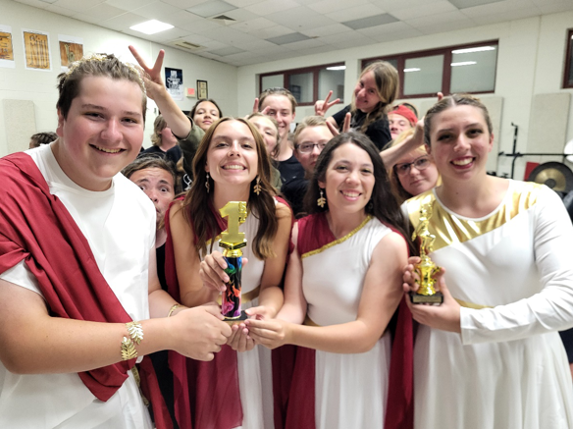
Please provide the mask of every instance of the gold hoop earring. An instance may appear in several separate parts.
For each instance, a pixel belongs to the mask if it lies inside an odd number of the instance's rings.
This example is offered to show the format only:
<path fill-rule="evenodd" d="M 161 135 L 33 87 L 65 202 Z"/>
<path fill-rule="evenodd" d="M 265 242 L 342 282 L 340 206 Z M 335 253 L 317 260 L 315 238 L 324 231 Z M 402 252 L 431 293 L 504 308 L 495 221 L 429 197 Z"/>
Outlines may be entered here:
<path fill-rule="evenodd" d="M 320 196 L 317 200 L 317 205 L 323 209 L 326 203 L 326 199 L 324 196 L 323 190 L 321 188 L 320 190 Z"/>

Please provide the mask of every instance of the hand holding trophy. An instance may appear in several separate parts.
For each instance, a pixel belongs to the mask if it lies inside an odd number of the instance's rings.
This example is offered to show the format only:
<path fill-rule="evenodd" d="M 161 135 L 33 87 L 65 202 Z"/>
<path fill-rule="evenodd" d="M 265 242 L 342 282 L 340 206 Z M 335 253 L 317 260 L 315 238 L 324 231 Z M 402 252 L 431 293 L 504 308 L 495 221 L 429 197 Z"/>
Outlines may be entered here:
<path fill-rule="evenodd" d="M 440 267 L 436 265 L 428 255 L 433 250 L 432 247 L 436 237 L 429 232 L 429 220 L 432 215 L 432 210 L 430 204 L 422 204 L 420 210 L 420 221 L 412 235 L 412 241 L 419 237 L 420 245 L 420 262 L 414 266 L 414 271 L 418 274 L 419 280 L 415 281 L 419 286 L 417 292 L 410 292 L 410 299 L 413 304 L 429 303 L 432 304 L 443 304 L 443 294 L 435 289 L 435 282 L 434 275 L 440 271 Z"/>
<path fill-rule="evenodd" d="M 225 271 L 229 277 L 229 281 L 226 285 L 226 289 L 223 293 L 222 306 L 221 310 L 226 322 L 233 324 L 247 319 L 246 313 L 241 310 L 241 293 L 242 255 L 241 249 L 247 245 L 244 232 L 239 232 L 239 225 L 245 222 L 247 215 L 246 202 L 241 202 L 231 201 L 220 209 L 221 217 L 228 217 L 227 229 L 221 233 L 220 246 L 225 249 L 223 255 L 227 264 Z"/>

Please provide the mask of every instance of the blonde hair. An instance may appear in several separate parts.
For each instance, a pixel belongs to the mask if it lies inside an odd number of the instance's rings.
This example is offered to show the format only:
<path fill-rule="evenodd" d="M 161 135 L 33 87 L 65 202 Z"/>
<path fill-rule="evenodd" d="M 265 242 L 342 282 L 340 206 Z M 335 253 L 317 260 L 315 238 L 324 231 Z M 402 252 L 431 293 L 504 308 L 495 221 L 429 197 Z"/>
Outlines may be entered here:
<path fill-rule="evenodd" d="M 323 116 L 307 116 L 298 124 L 293 137 L 294 149 L 296 150 L 298 147 L 298 139 L 303 130 L 309 127 L 324 126 L 328 128 L 327 122 Z"/>

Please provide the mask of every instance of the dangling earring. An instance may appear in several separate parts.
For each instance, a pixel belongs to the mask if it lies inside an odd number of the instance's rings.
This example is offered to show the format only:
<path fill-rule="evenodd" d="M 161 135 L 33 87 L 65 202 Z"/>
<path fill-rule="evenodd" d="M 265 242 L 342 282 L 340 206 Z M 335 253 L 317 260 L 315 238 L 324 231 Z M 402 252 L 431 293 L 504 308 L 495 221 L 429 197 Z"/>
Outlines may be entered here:
<path fill-rule="evenodd" d="M 366 206 L 369 211 L 373 211 L 374 204 L 372 199 L 370 199 Z"/>
<path fill-rule="evenodd" d="M 205 186 L 208 194 L 210 191 L 209 177 L 210 178 L 208 171 L 206 174 L 206 179 Z"/>
<path fill-rule="evenodd" d="M 324 207 L 326 203 L 326 199 L 324 196 L 323 190 L 321 188 L 320 191 L 320 198 L 317 199 L 317 205 L 322 208 Z"/>
<path fill-rule="evenodd" d="M 257 174 L 256 181 L 255 185 L 253 189 L 257 196 L 259 195 L 262 189 L 261 185 L 260 184 L 260 176 L 258 175 Z"/>

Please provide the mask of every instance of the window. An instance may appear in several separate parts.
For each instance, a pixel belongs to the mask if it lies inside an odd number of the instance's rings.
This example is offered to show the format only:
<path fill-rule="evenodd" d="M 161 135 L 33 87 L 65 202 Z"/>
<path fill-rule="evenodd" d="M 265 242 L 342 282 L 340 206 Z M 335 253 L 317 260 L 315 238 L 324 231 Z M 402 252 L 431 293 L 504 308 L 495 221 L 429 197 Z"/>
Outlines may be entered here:
<path fill-rule="evenodd" d="M 567 48 L 566 55 L 565 68 L 563 82 L 563 88 L 573 88 L 573 29 L 568 31 L 567 42 Z"/>
<path fill-rule="evenodd" d="M 344 87 L 345 67 L 344 63 L 331 64 L 300 69 L 289 70 L 263 74 L 260 75 L 260 92 L 273 87 L 283 87 L 289 89 L 293 94 L 299 105 L 305 106 L 312 105 L 318 100 L 323 99 L 327 96 L 329 91 L 333 91 L 332 99 L 340 98 L 343 103 L 344 91 Z"/>
<path fill-rule="evenodd" d="M 490 41 L 476 44 L 448 47 L 425 51 L 394 55 L 390 57 L 371 58 L 362 61 L 362 69 L 373 61 L 382 60 L 388 61 L 397 68 L 400 78 L 400 91 L 399 98 L 430 97 L 441 91 L 445 94 L 458 93 L 490 93 L 495 91 L 495 83 L 498 45 L 498 41 Z"/>

